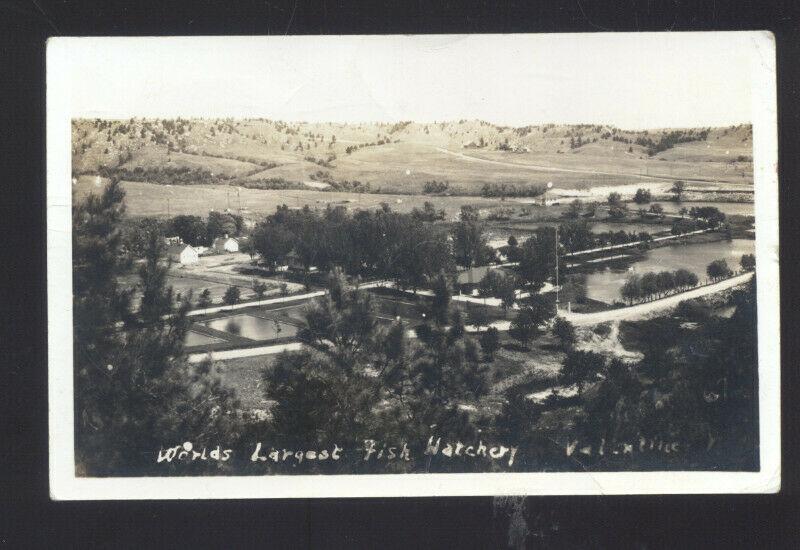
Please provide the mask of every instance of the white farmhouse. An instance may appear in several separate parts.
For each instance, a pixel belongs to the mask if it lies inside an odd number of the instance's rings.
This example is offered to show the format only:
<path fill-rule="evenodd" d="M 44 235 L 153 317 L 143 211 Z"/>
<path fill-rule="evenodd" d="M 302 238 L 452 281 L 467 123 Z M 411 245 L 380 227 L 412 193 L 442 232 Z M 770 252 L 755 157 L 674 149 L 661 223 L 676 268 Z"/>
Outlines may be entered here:
<path fill-rule="evenodd" d="M 187 244 L 176 244 L 169 245 L 167 249 L 168 256 L 174 261 L 176 261 L 183 265 L 198 263 L 199 258 L 197 250 L 193 247 Z"/>
<path fill-rule="evenodd" d="M 223 237 L 219 237 L 214 240 L 212 244 L 212 248 L 218 253 L 227 252 L 239 252 L 239 243 L 237 239 L 229 237 L 227 234 Z"/>

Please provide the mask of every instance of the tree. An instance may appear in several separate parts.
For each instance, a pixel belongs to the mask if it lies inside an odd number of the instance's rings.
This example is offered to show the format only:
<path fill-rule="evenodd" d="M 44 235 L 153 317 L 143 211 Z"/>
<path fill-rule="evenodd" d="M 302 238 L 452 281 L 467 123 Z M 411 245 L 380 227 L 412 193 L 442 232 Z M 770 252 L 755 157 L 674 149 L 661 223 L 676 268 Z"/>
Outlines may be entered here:
<path fill-rule="evenodd" d="M 496 296 L 501 300 L 501 304 L 505 315 L 509 308 L 513 307 L 516 301 L 517 295 L 516 290 L 517 286 L 517 278 L 512 275 L 506 275 L 508 276 L 501 277 L 495 290 L 496 292 Z"/>
<path fill-rule="evenodd" d="M 175 308 L 172 289 L 165 286 L 167 268 L 163 261 L 163 242 L 158 235 L 151 235 L 139 273 L 143 290 L 138 310 L 131 308 L 131 292 L 119 288 L 117 278 L 128 268 L 121 258 L 121 236 L 119 228 L 124 212 L 124 193 L 117 180 L 112 180 L 99 196 L 94 194 L 73 203 L 73 263 L 75 434 L 75 459 L 77 474 L 90 476 L 159 475 L 174 473 L 173 469 L 157 463 L 151 454 L 171 442 L 183 442 L 191 434 L 193 445 L 210 448 L 222 441 L 235 443 L 238 436 L 233 424 L 237 404 L 231 392 L 223 389 L 209 363 L 188 364 L 183 353 L 183 342 L 190 324 L 188 318 L 189 296 Z M 198 463 L 190 467 L 205 472 L 218 466 Z"/>
<path fill-rule="evenodd" d="M 707 267 L 706 271 L 708 276 L 714 281 L 730 277 L 732 273 L 725 259 L 719 259 L 710 263 Z"/>
<path fill-rule="evenodd" d="M 488 325 L 489 321 L 489 318 L 485 308 L 479 306 L 469 307 L 468 314 L 468 319 L 469 323 L 479 329 L 480 327 Z"/>
<path fill-rule="evenodd" d="M 540 325 L 552 317 L 555 313 L 554 305 L 541 295 L 536 295 L 531 298 L 528 304 L 520 309 L 516 317 L 512 322 L 508 333 L 526 347 L 532 339 L 540 333 Z"/>
<path fill-rule="evenodd" d="M 452 294 L 449 281 L 442 271 L 433 281 L 432 288 L 434 295 L 430 305 L 431 317 L 437 324 L 446 325 L 449 314 L 449 306 Z"/>
<path fill-rule="evenodd" d="M 611 192 L 608 196 L 607 201 L 608 205 L 612 207 L 622 207 L 623 205 L 620 193 L 616 192 Z"/>
<path fill-rule="evenodd" d="M 481 296 L 496 296 L 500 281 L 503 277 L 496 269 L 489 269 L 484 276 L 478 283 L 477 288 Z"/>
<path fill-rule="evenodd" d="M 252 288 L 258 300 L 262 300 L 267 290 L 267 286 L 264 282 L 254 279 L 252 283 Z"/>
<path fill-rule="evenodd" d="M 180 215 L 173 217 L 170 223 L 171 227 L 171 233 L 180 237 L 182 241 L 193 246 L 197 246 L 206 243 L 206 225 L 202 218 L 198 216 L 188 215 Z"/>
<path fill-rule="evenodd" d="M 696 274 L 687 270 L 682 268 L 675 271 L 674 274 L 674 278 L 675 286 L 681 289 L 685 289 L 695 287 L 698 283 L 698 278 Z"/>
<path fill-rule="evenodd" d="M 521 247 L 521 256 L 519 266 L 519 273 L 524 283 L 528 284 L 533 291 L 539 290 L 555 270 L 555 256 L 556 252 L 555 229 L 548 227 L 539 227 Z"/>
<path fill-rule="evenodd" d="M 656 274 L 656 284 L 660 295 L 663 296 L 667 294 L 673 290 L 676 285 L 674 276 L 672 272 L 668 271 L 663 271 Z"/>
<path fill-rule="evenodd" d="M 122 220 L 120 220 L 124 237 L 123 242 L 124 249 L 134 258 L 143 258 L 153 234 L 161 237 L 165 236 L 165 230 L 164 223 L 160 220 L 150 217 L 144 217 L 134 220 L 129 220 L 123 225 Z"/>
<path fill-rule="evenodd" d="M 743 270 L 747 271 L 751 271 L 755 269 L 756 264 L 755 255 L 753 254 L 745 254 L 741 256 L 740 264 Z"/>
<path fill-rule="evenodd" d="M 543 324 L 553 318 L 556 314 L 555 302 L 543 294 L 534 294 L 528 298 L 526 307 L 530 309 L 539 325 Z"/>
<path fill-rule="evenodd" d="M 567 350 L 571 348 L 575 344 L 576 336 L 574 325 L 568 320 L 558 316 L 553 326 L 553 335 L 560 340 L 562 349 Z"/>
<path fill-rule="evenodd" d="M 561 382 L 565 385 L 576 385 L 579 396 L 582 395 L 586 382 L 591 380 L 600 372 L 605 368 L 605 361 L 602 355 L 589 351 L 580 351 L 576 350 L 568 353 L 561 370 L 560 375 Z"/>
<path fill-rule="evenodd" d="M 644 204 L 649 203 L 652 199 L 652 195 L 650 191 L 646 189 L 642 188 L 638 188 L 635 194 L 633 199 L 636 204 Z"/>
<path fill-rule="evenodd" d="M 251 236 L 252 248 L 261 256 L 261 260 L 273 269 L 285 260 L 287 255 L 291 252 L 294 247 L 296 240 L 294 235 L 287 229 L 281 225 L 269 223 L 269 220 L 258 225 Z"/>
<path fill-rule="evenodd" d="M 460 218 L 461 217 L 460 221 L 456 223 L 452 230 L 453 244 L 453 251 L 455 255 L 456 263 L 469 269 L 474 265 L 481 265 L 487 256 L 487 247 L 484 234 L 483 226 L 480 222 L 478 212 L 474 207 L 468 206 L 462 206 Z"/>
<path fill-rule="evenodd" d="M 239 287 L 235 286 L 229 286 L 223 296 L 223 302 L 228 305 L 233 305 L 239 302 L 241 293 Z"/>
<path fill-rule="evenodd" d="M 212 243 L 215 238 L 227 235 L 232 236 L 238 234 L 236 221 L 233 216 L 227 213 L 215 211 L 211 211 L 208 216 L 206 230 L 206 237 L 208 244 Z"/>
<path fill-rule="evenodd" d="M 641 284 L 642 296 L 646 299 L 652 299 L 659 291 L 658 275 L 654 272 L 648 272 L 643 275 L 641 279 Z"/>
<path fill-rule="evenodd" d="M 638 300 L 643 297 L 642 278 L 639 274 L 632 274 L 626 281 L 620 289 L 620 293 L 623 299 L 627 301 L 629 305 L 632 305 L 634 301 Z"/>
<path fill-rule="evenodd" d="M 341 270 L 333 269 L 328 276 L 328 294 L 312 303 L 304 315 L 304 325 L 299 334 L 302 340 L 313 345 L 314 350 L 280 354 L 274 368 L 264 370 L 265 397 L 278 401 L 273 411 L 276 432 L 290 443 L 308 445 L 310 441 L 324 446 L 335 440 L 346 444 L 372 437 L 377 433 L 393 432 L 392 422 L 400 415 L 407 418 L 397 407 L 402 405 L 397 396 L 408 390 L 407 381 L 410 356 L 405 338 L 406 328 L 400 321 L 384 331 L 378 323 L 371 295 L 365 291 L 349 287 Z M 376 413 L 375 408 L 384 401 L 383 413 Z M 351 468 L 353 464 L 343 463 L 341 468 Z"/>
<path fill-rule="evenodd" d="M 204 309 L 210 307 L 212 304 L 212 300 L 210 290 L 206 287 L 199 296 L 197 306 L 200 309 Z"/>
<path fill-rule="evenodd" d="M 674 195 L 675 202 L 680 202 L 683 194 L 685 190 L 685 183 L 680 180 L 674 182 L 673 186 L 670 190 Z"/>
<path fill-rule="evenodd" d="M 328 276 L 328 295 L 316 301 L 305 313 L 305 327 L 299 332 L 301 339 L 312 344 L 319 349 L 327 350 L 336 361 L 351 362 L 355 365 L 364 354 L 369 352 L 376 331 L 377 323 L 372 297 L 369 293 L 349 288 L 343 272 L 338 268 L 331 271 Z M 343 368 L 350 370 L 350 366 L 343 364 Z"/>
<path fill-rule="evenodd" d="M 518 262 L 520 258 L 521 254 L 518 241 L 512 234 L 508 240 L 508 246 L 505 250 L 508 260 L 514 262 Z"/>
<path fill-rule="evenodd" d="M 479 341 L 482 349 L 486 357 L 489 361 L 493 360 L 495 352 L 499 349 L 500 343 L 500 338 L 498 329 L 494 327 L 490 327 L 480 335 Z"/>
<path fill-rule="evenodd" d="M 276 432 L 290 441 L 302 442 L 307 445 L 317 443 L 322 439 L 351 436 L 347 431 L 354 429 L 357 422 L 349 421 L 354 415 L 345 415 L 341 404 L 342 392 L 351 386 L 347 385 L 331 363 L 321 356 L 315 355 L 308 351 L 279 354 L 273 367 L 264 371 L 264 384 L 268 398 L 277 401 L 272 410 L 273 422 Z M 358 429 L 353 435 L 358 437 Z"/>

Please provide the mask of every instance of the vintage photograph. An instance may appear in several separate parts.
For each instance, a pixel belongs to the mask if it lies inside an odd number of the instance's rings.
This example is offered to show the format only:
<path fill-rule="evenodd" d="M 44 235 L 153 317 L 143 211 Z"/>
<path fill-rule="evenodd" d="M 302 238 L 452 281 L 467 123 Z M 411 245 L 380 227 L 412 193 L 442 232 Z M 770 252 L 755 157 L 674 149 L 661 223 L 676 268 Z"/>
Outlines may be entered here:
<path fill-rule="evenodd" d="M 773 42 L 761 33 L 651 34 L 120 39 L 62 39 L 50 45 L 48 100 L 48 155 L 51 448 L 54 469 L 75 487 L 83 480 L 170 482 L 245 477 L 252 486 L 280 478 L 285 487 L 302 478 L 306 497 L 332 478 L 379 485 L 414 480 L 410 492 L 469 473 L 486 483 L 516 474 L 543 474 L 556 486 L 560 475 L 712 473 L 754 476 L 750 491 L 779 488 L 777 195 Z M 498 493 L 536 494 L 538 478 L 516 477 Z M 616 492 L 647 491 L 622 477 Z M 602 482 L 586 481 L 581 492 L 604 491 Z M 694 492 L 691 482 L 664 492 Z"/>

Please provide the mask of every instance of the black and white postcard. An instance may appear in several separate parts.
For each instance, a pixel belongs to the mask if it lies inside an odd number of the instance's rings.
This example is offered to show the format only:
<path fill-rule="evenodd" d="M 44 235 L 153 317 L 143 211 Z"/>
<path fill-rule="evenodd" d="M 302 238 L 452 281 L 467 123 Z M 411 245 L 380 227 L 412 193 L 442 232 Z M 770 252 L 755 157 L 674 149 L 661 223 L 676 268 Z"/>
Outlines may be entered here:
<path fill-rule="evenodd" d="M 54 38 L 47 47 L 47 252 L 51 494 L 54 499 L 150 499 L 582 494 L 769 493 L 780 489 L 778 184 L 774 38 L 767 32 L 702 33 L 152 38 Z"/>

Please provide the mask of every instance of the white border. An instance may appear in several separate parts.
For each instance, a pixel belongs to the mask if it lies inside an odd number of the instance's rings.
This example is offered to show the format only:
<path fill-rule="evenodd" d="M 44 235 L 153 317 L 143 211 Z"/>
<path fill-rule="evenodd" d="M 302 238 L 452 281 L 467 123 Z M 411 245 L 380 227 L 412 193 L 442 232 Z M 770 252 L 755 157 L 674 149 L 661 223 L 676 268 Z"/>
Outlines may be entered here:
<path fill-rule="evenodd" d="M 753 43 L 752 90 L 758 300 L 760 460 L 760 472 L 658 472 L 428 474 L 260 476 L 153 478 L 76 478 L 74 464 L 72 342 L 71 155 L 70 54 L 75 48 L 100 47 L 107 38 L 51 38 L 47 45 L 47 221 L 50 478 L 50 495 L 56 500 L 345 497 L 521 495 L 560 495 L 710 493 L 776 493 L 780 488 L 780 368 L 779 323 L 777 125 L 774 35 L 768 32 L 726 33 L 747 36 Z M 294 40 L 286 37 L 256 40 Z"/>

